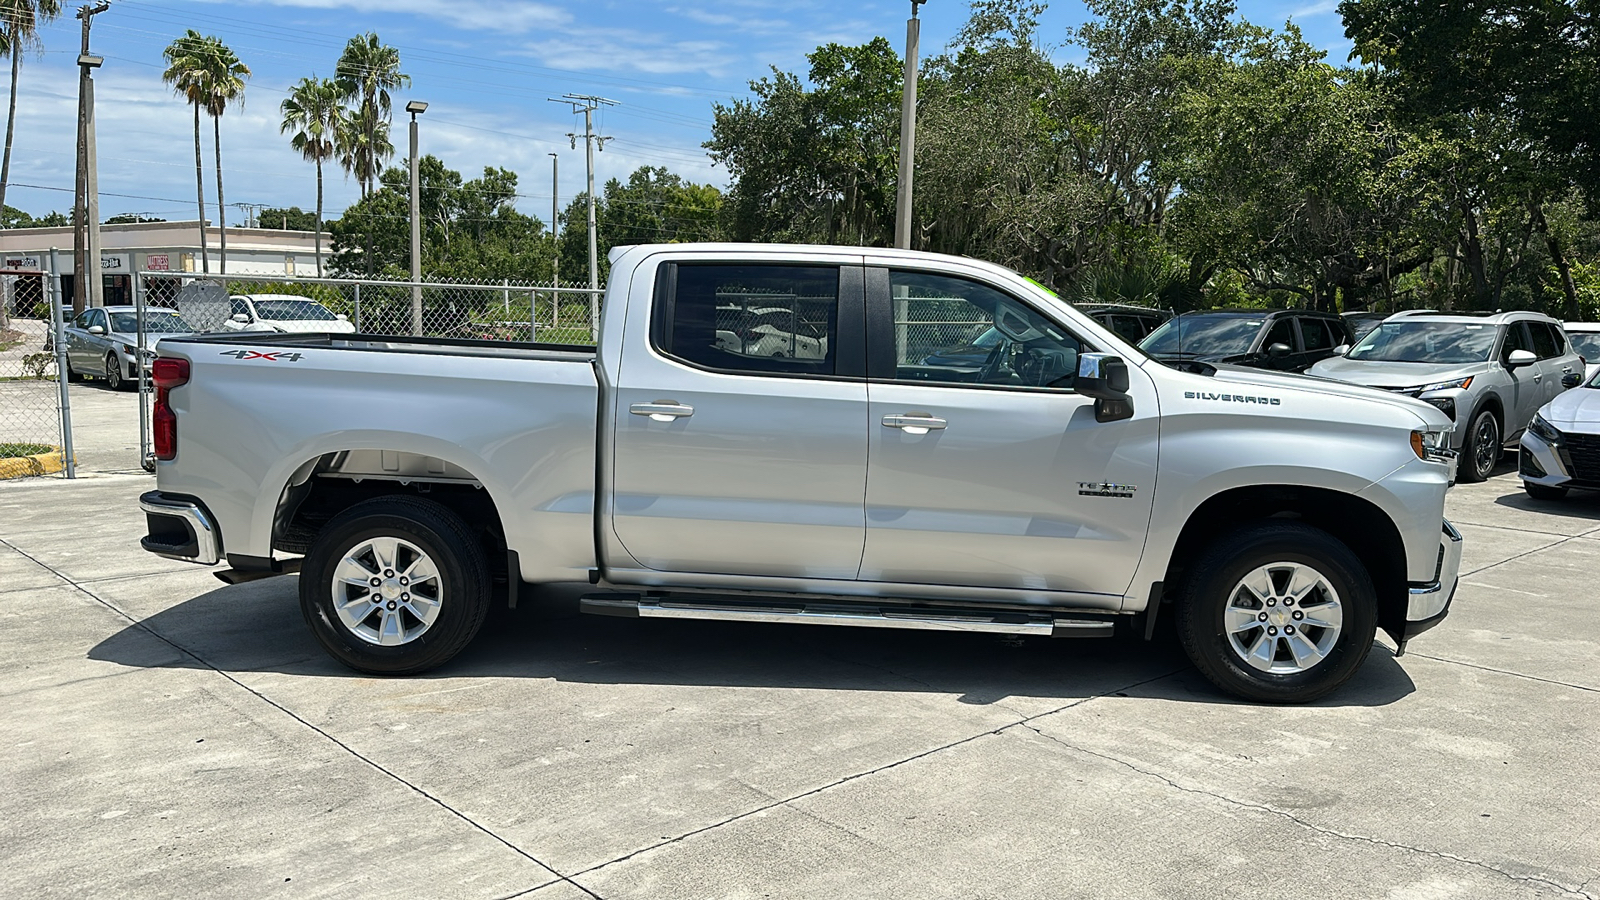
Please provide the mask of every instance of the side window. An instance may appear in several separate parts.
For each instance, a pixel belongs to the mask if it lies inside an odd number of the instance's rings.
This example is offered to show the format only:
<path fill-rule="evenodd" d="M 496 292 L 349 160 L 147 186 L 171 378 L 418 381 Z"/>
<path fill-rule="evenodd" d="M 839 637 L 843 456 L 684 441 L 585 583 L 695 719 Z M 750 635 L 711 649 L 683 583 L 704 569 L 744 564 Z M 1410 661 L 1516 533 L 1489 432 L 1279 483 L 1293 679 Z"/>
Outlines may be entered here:
<path fill-rule="evenodd" d="M 1082 345 L 1079 340 L 1017 299 L 986 285 L 958 277 L 894 269 L 890 274 L 896 380 L 925 383 L 1057 389 L 1068 390 L 1074 386 Z"/>
<path fill-rule="evenodd" d="M 830 375 L 836 372 L 839 272 L 838 267 L 722 264 L 679 264 L 664 333 L 658 340 L 661 350 L 670 356 L 708 368 L 756 373 Z"/>
<path fill-rule="evenodd" d="M 107 319 L 103 309 L 95 308 L 90 311 L 90 318 L 89 322 L 91 326 L 97 325 L 103 328 L 107 328 Z"/>
<path fill-rule="evenodd" d="M 1553 332 L 1553 328 L 1546 323 L 1530 322 L 1527 327 L 1531 330 L 1534 347 L 1534 351 L 1540 359 L 1548 359 L 1561 355 L 1562 349 L 1560 338 Z"/>
<path fill-rule="evenodd" d="M 1306 351 L 1318 351 L 1330 349 L 1334 346 L 1324 320 L 1309 317 L 1299 319 L 1301 333 Z"/>
<path fill-rule="evenodd" d="M 230 315 L 244 314 L 248 318 L 250 318 L 250 312 L 247 304 L 244 299 L 237 297 L 230 298 L 231 308 Z"/>
<path fill-rule="evenodd" d="M 86 309 L 76 317 L 72 324 L 79 329 L 86 329 L 90 326 L 91 319 L 94 313 L 94 309 Z"/>
<path fill-rule="evenodd" d="M 1115 315 L 1110 318 L 1109 328 L 1119 336 L 1130 343 L 1137 344 L 1149 331 L 1143 327 L 1141 318 L 1129 315 Z"/>
<path fill-rule="evenodd" d="M 1516 350 L 1525 350 L 1532 351 L 1533 347 L 1527 333 L 1525 324 L 1521 322 L 1512 322 L 1508 326 L 1501 354 L 1501 361 L 1507 360 L 1512 352 Z"/>
<path fill-rule="evenodd" d="M 1267 336 L 1262 343 L 1260 348 L 1263 353 L 1274 344 L 1281 343 L 1289 347 L 1292 352 L 1298 352 L 1293 327 L 1293 319 L 1287 316 L 1277 320 L 1272 326 Z"/>

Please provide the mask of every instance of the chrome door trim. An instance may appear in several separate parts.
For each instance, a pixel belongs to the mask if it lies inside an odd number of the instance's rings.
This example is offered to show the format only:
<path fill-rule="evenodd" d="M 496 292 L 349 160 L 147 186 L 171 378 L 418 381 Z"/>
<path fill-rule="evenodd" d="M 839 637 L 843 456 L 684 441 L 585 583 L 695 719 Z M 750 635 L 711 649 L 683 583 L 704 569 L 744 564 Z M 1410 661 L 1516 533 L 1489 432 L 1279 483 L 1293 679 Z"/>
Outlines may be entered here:
<path fill-rule="evenodd" d="M 899 428 L 910 434 L 925 434 L 932 430 L 941 430 L 946 428 L 948 424 L 946 419 L 922 413 L 886 415 L 881 418 L 881 424 L 886 427 Z"/>

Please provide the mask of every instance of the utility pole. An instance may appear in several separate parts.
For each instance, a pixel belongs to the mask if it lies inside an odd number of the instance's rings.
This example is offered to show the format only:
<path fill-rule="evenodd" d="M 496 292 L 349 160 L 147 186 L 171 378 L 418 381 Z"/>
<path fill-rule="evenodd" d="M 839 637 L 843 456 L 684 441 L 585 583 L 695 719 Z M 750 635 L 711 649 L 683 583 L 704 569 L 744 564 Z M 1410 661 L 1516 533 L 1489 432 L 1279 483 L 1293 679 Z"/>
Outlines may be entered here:
<path fill-rule="evenodd" d="M 604 142 L 613 138 L 595 135 L 593 127 L 593 111 L 602 106 L 616 106 L 619 102 L 595 96 L 566 94 L 562 99 L 550 98 L 552 102 L 569 104 L 574 112 L 583 111 L 585 118 L 585 133 L 587 180 L 587 217 L 589 260 L 589 278 L 592 334 L 598 339 L 599 329 L 599 310 L 598 293 L 599 287 L 594 176 L 594 154 L 597 148 L 603 150 Z M 569 132 L 568 136 L 575 150 L 577 135 Z"/>
<path fill-rule="evenodd" d="M 895 234 L 895 248 L 910 249 L 912 221 L 912 208 L 917 90 L 919 29 L 918 8 L 925 0 L 911 0 L 912 14 L 907 23 L 907 32 L 902 107 L 901 136 Z"/>
<path fill-rule="evenodd" d="M 98 231 L 98 191 L 94 142 L 94 108 L 92 70 L 103 63 L 103 59 L 90 55 L 90 34 L 92 17 L 109 9 L 109 2 L 102 0 L 92 6 L 81 6 L 76 15 L 82 22 L 81 52 L 78 61 L 80 66 L 75 214 L 74 266 L 75 286 L 72 305 L 75 314 L 90 306 L 103 306 L 101 300 L 100 265 Z"/>

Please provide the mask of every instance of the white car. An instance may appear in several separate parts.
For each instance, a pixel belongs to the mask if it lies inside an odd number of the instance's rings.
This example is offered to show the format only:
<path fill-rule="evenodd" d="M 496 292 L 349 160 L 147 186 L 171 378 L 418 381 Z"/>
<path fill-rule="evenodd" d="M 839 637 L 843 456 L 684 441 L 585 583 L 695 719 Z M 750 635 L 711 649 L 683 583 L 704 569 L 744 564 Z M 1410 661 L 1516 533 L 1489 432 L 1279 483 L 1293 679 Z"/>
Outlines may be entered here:
<path fill-rule="evenodd" d="M 720 327 L 717 331 L 717 346 L 721 349 L 746 356 L 820 360 L 827 356 L 827 340 L 825 326 L 812 321 L 797 309 L 782 307 L 771 307 L 743 310 L 730 308 L 718 309 Z"/>
<path fill-rule="evenodd" d="M 1581 387 L 1563 392 L 1540 409 L 1521 438 L 1519 472 L 1527 492 L 1533 499 L 1554 500 L 1563 498 L 1571 487 L 1600 488 L 1600 377 L 1592 377 Z"/>
<path fill-rule="evenodd" d="M 356 327 L 342 314 L 335 314 L 317 301 L 303 296 L 269 294 L 231 295 L 232 315 L 222 326 L 227 331 L 293 333 L 353 333 Z"/>
<path fill-rule="evenodd" d="M 1592 381 L 1600 371 L 1600 323 L 1565 322 L 1563 327 L 1574 350 L 1582 356 L 1586 364 L 1586 381 Z"/>

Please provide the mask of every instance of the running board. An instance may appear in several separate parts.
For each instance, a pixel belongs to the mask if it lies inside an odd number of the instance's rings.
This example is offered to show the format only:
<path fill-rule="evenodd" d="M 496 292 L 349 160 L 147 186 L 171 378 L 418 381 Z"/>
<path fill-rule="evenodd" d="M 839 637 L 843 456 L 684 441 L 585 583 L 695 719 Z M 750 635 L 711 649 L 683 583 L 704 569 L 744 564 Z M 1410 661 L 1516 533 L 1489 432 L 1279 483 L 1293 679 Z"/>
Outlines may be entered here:
<path fill-rule="evenodd" d="M 829 603 L 753 603 L 747 600 L 725 601 L 718 599 L 671 599 L 620 593 L 596 593 L 580 597 L 581 613 L 621 617 L 675 618 L 751 622 L 807 624 L 1068 637 L 1111 637 L 1114 626 L 1112 621 L 1042 613 L 964 611 Z"/>

